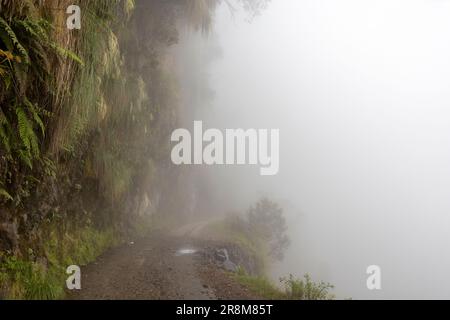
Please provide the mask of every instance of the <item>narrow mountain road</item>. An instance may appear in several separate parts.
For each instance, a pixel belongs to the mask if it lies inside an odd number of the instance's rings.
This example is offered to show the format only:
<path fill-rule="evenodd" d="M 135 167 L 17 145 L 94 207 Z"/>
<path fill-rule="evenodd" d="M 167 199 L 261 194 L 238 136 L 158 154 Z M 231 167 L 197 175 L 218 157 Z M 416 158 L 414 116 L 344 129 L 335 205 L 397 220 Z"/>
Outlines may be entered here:
<path fill-rule="evenodd" d="M 183 232 L 179 232 L 174 235 L 154 235 L 148 238 L 114 248 L 106 252 L 94 262 L 82 268 L 81 279 L 82 289 L 68 292 L 67 297 L 71 299 L 172 299 L 182 300 L 189 299 L 195 300 L 212 299 L 258 299 L 244 287 L 236 282 L 224 271 L 204 256 L 204 249 L 212 247 L 208 241 L 187 237 Z M 186 228 L 188 234 L 197 227 L 193 226 Z"/>

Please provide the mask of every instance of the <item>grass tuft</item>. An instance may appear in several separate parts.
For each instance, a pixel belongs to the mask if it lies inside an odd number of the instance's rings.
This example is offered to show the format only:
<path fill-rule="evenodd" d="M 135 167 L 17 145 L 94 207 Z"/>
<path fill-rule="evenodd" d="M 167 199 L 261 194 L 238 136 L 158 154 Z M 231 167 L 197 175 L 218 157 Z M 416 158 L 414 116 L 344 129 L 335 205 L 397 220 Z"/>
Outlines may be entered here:
<path fill-rule="evenodd" d="M 274 285 L 267 277 L 261 276 L 252 276 L 247 274 L 244 269 L 240 268 L 237 273 L 233 276 L 235 280 L 246 287 L 255 294 L 260 297 L 265 299 L 278 300 L 330 300 L 334 299 L 334 295 L 330 294 L 330 290 L 334 288 L 331 284 L 323 282 L 314 282 L 308 274 L 304 275 L 303 279 L 298 279 L 291 275 L 289 277 L 280 279 L 281 286 Z"/>
<path fill-rule="evenodd" d="M 70 265 L 76 265 L 83 266 L 92 261 L 106 249 L 118 243 L 116 239 L 114 230 L 108 229 L 100 231 L 90 226 L 59 236 L 55 225 L 50 230 L 48 239 L 44 244 L 44 252 L 45 258 L 37 259 L 31 249 L 27 258 L 21 258 L 11 255 L 0 255 L 0 298 L 15 300 L 47 300 L 62 299 L 64 296 L 64 291 L 65 281 L 68 276 L 65 269 Z"/>

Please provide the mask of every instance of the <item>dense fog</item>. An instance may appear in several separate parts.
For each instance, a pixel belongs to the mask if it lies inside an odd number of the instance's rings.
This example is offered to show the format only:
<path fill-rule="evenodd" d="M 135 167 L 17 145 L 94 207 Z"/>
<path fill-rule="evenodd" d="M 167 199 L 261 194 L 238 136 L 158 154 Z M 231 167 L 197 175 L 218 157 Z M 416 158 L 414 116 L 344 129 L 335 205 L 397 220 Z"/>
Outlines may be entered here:
<path fill-rule="evenodd" d="M 197 104 L 195 118 L 190 117 L 185 126 L 192 126 L 192 120 L 203 120 L 205 126 L 213 128 L 280 128 L 280 172 L 274 176 L 260 176 L 256 166 L 215 166 L 204 168 L 214 200 L 215 214 L 231 210 L 244 210 L 260 196 L 267 195 L 284 206 L 292 242 L 283 262 L 273 267 L 272 278 L 291 273 L 300 276 L 307 272 L 315 279 L 333 283 L 338 298 L 450 298 L 448 271 L 450 267 L 449 237 L 450 223 L 450 99 L 448 88 L 450 81 L 450 44 L 448 37 L 450 26 L 450 0 L 384 0 L 372 1 L 350 0 L 273 0 L 262 14 L 250 20 L 245 13 L 233 12 L 224 3 L 216 13 L 214 31 L 203 40 L 188 31 L 184 36 L 196 51 L 202 71 L 199 79 L 185 81 L 203 88 L 199 99 L 191 99 L 190 103 Z M 380 265 L 382 289 L 369 291 L 366 286 L 366 268 L 371 265 Z"/>

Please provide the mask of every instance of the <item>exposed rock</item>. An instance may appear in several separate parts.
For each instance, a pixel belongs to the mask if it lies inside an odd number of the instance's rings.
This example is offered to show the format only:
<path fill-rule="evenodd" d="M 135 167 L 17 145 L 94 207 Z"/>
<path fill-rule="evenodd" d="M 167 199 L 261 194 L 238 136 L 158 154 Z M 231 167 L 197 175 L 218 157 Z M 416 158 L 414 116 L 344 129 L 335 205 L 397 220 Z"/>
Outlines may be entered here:
<path fill-rule="evenodd" d="M 14 252 L 18 247 L 18 241 L 19 237 L 16 222 L 2 222 L 4 223 L 0 223 L 0 251 L 8 250 Z"/>
<path fill-rule="evenodd" d="M 220 249 L 220 250 L 225 258 L 225 260 L 222 264 L 222 266 L 225 270 L 233 272 L 237 272 L 238 271 L 238 267 L 235 263 L 230 260 L 227 249 L 223 248 L 225 249 Z"/>

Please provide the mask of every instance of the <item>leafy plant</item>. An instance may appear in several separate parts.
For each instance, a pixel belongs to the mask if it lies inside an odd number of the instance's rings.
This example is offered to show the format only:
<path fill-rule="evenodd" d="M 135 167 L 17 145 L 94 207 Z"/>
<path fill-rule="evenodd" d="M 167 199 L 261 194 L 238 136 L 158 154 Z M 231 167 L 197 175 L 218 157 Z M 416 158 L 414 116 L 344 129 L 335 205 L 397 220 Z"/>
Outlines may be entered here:
<path fill-rule="evenodd" d="M 234 277 L 238 282 L 246 287 L 255 294 L 259 297 L 263 299 L 282 299 L 285 297 L 283 292 L 273 284 L 270 280 L 263 276 L 252 276 L 246 273 L 243 268 L 239 268 L 237 273 Z"/>
<path fill-rule="evenodd" d="M 298 300 L 328 300 L 334 297 L 328 292 L 335 287 L 329 283 L 321 282 L 315 283 L 308 274 L 304 275 L 304 279 L 296 279 L 292 274 L 288 276 L 290 277 L 280 279 L 281 283 L 285 285 L 285 291 L 287 299 Z"/>
<path fill-rule="evenodd" d="M 10 290 L 9 298 L 22 298 L 31 300 L 42 299 L 46 300 L 55 299 L 61 296 L 63 292 L 63 287 L 58 283 L 62 280 L 52 276 L 44 270 L 42 266 L 34 262 L 21 260 L 14 256 L 4 256 L 3 261 L 0 265 L 0 273 L 4 274 L 3 282 L 8 282 L 10 281 L 14 284 Z"/>
<path fill-rule="evenodd" d="M 0 196 L 2 196 L 2 197 L 7 199 L 8 200 L 13 200 L 12 196 L 4 189 L 2 188 L 0 188 Z"/>
<path fill-rule="evenodd" d="M 255 234 L 265 242 L 268 244 L 269 253 L 271 257 L 277 260 L 282 260 L 284 251 L 289 246 L 290 241 L 286 233 L 287 227 L 285 219 L 283 215 L 283 209 L 276 203 L 265 197 L 258 201 L 255 205 L 249 208 L 247 212 L 247 221 L 250 231 Z"/>
<path fill-rule="evenodd" d="M 248 288 L 254 293 L 260 297 L 265 299 L 302 300 L 330 300 L 335 297 L 329 291 L 335 287 L 329 283 L 321 282 L 315 283 L 307 273 L 303 279 L 298 279 L 291 275 L 285 278 L 280 278 L 280 283 L 283 287 L 276 286 L 267 278 L 263 276 L 249 276 L 243 268 L 239 268 L 237 273 L 233 277 L 240 283 Z"/>
<path fill-rule="evenodd" d="M 53 88 L 52 65 L 51 61 L 59 57 L 64 59 L 68 58 L 82 65 L 83 61 L 73 52 L 60 46 L 49 37 L 53 27 L 47 20 L 30 15 L 23 17 L 11 17 L 7 20 L 0 16 L 0 81 L 4 82 L 4 87 L 0 89 L 0 102 L 3 106 L 0 115 L 0 147 L 4 148 L 8 157 L 11 158 L 16 155 L 30 168 L 32 169 L 34 160 L 39 159 L 42 142 L 45 137 L 45 125 L 41 115 L 47 115 L 52 113 L 44 108 L 39 108 L 36 101 L 41 97 L 42 93 L 52 94 Z M 31 4 L 26 7 L 31 11 Z"/>
<path fill-rule="evenodd" d="M 19 52 L 25 64 L 30 64 L 30 59 L 28 55 L 28 51 L 23 47 L 16 34 L 12 28 L 4 19 L 0 17 L 0 38 L 9 51 L 12 52 L 16 50 Z"/>

